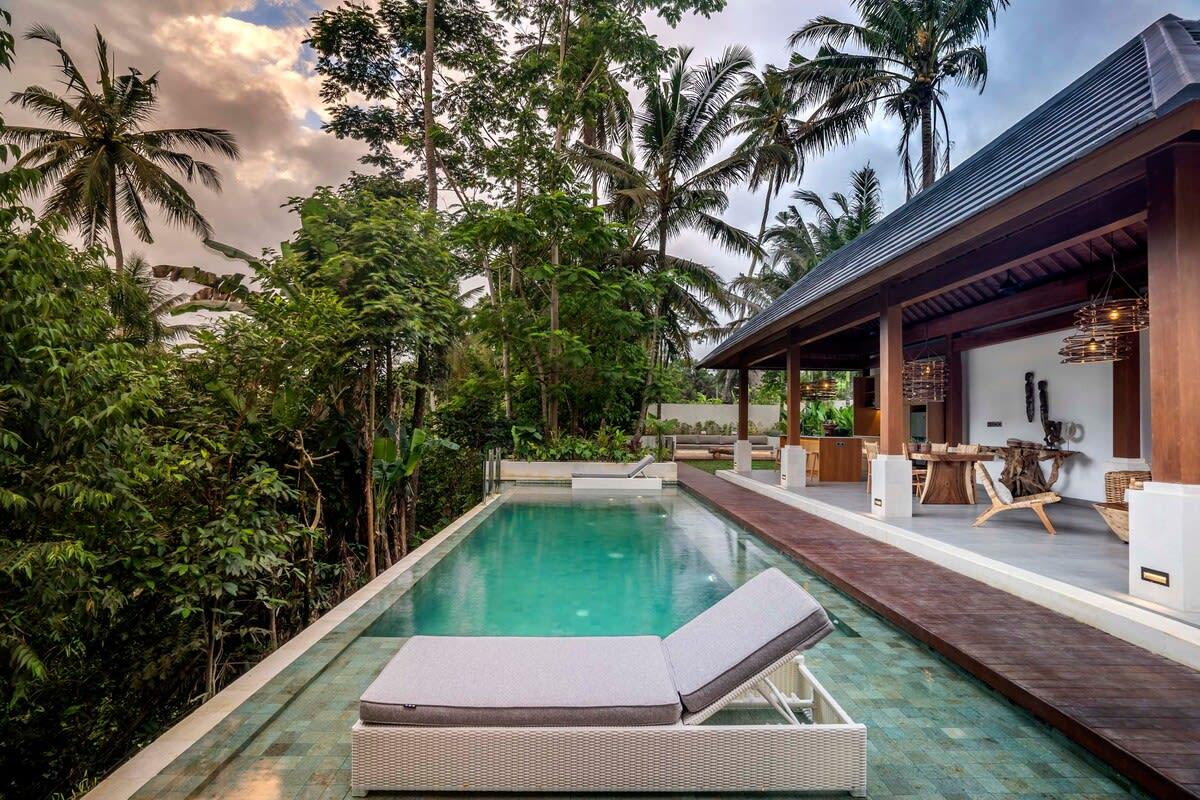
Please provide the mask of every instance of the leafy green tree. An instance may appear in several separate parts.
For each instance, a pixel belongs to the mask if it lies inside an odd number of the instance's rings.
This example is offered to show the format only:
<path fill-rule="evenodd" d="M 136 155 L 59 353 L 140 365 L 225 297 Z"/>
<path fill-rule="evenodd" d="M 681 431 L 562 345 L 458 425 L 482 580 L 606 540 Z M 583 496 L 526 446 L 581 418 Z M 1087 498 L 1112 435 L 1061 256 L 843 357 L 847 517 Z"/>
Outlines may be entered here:
<path fill-rule="evenodd" d="M 234 160 L 240 156 L 236 141 L 228 131 L 210 128 L 143 129 L 143 125 L 153 116 L 158 98 L 157 73 L 145 78 L 136 68 L 123 75 L 114 75 L 106 42 L 97 30 L 98 91 L 94 90 L 52 29 L 38 26 L 32 29 L 25 38 L 46 42 L 57 50 L 66 92 L 63 96 L 38 85 L 13 94 L 11 101 L 36 114 L 57 127 L 5 126 L 0 136 L 26 149 L 16 165 L 36 168 L 39 176 L 32 187 L 39 191 L 52 190 L 46 202 L 45 212 L 64 216 L 81 231 L 89 246 L 98 241 L 105 225 L 119 274 L 125 267 L 119 229 L 122 218 L 142 242 L 152 243 L 148 208 L 156 206 L 170 223 L 191 229 L 206 238 L 212 231 L 182 182 L 198 180 L 211 189 L 220 190 L 220 175 L 212 165 L 197 159 L 185 151 L 212 152 Z"/>
<path fill-rule="evenodd" d="M 397 176 L 411 163 L 404 153 L 426 152 L 427 143 L 437 151 L 436 160 L 454 145 L 435 121 L 452 101 L 454 83 L 486 69 L 498 58 L 503 39 L 500 28 L 477 0 L 442 0 L 434 5 L 423 0 L 385 0 L 374 6 L 349 2 L 313 17 L 308 42 L 318 54 L 316 70 L 322 78 L 321 96 L 332 114 L 326 128 L 338 137 L 363 141 L 370 150 L 365 162 Z M 433 9 L 433 36 L 427 34 L 427 12 Z M 436 194 L 436 178 L 426 162 L 426 172 Z M 433 59 L 426 59 L 426 46 L 433 44 Z M 441 90 L 433 85 L 439 73 L 443 78 Z M 424 114 L 427 94 L 430 101 L 429 115 Z"/>
<path fill-rule="evenodd" d="M 408 200 L 357 193 L 337 194 L 323 188 L 311 197 L 292 203 L 302 222 L 299 232 L 283 249 L 280 271 L 287 283 L 312 288 L 322 288 L 342 299 L 355 323 L 355 338 L 349 345 L 361 370 L 354 392 L 360 423 L 359 452 L 363 466 L 368 575 L 376 575 L 376 551 L 381 543 L 375 527 L 373 449 L 382 419 L 399 420 L 401 381 L 397 366 L 406 358 L 417 364 L 412 383 L 412 429 L 418 428 L 423 414 L 427 375 L 420 365 L 420 354 L 449 343 L 457 334 L 462 319 L 457 284 L 463 270 L 453 256 L 436 215 L 419 209 Z M 410 516 L 408 529 L 415 527 Z"/>
<path fill-rule="evenodd" d="M 796 31 L 789 40 L 791 47 L 815 43 L 819 48 L 814 58 L 794 57 L 790 76 L 821 105 L 812 126 L 802 135 L 821 146 L 849 139 L 866 128 L 881 102 L 886 114 L 899 120 L 902 135 L 898 148 L 909 196 L 933 184 L 939 173 L 950 170 L 949 124 L 943 103 L 948 95 L 946 87 L 951 83 L 983 91 L 989 71 L 982 41 L 1010 0 L 854 0 L 862 23 L 843 22 L 826 16 L 817 17 Z M 910 157 L 909 142 L 914 135 L 920 135 L 920 179 Z M 853 53 L 842 49 L 849 42 L 863 52 Z"/>
<path fill-rule="evenodd" d="M 739 82 L 753 62 L 747 49 L 733 46 L 720 57 L 697 68 L 689 67 L 690 49 L 681 49 L 665 80 L 649 88 L 637 123 L 635 136 L 640 166 L 629 152 L 618 155 L 579 143 L 576 148 L 577 159 L 587 168 L 608 176 L 615 197 L 614 211 L 633 220 L 635 243 L 647 239 L 653 241 L 654 260 L 647 264 L 665 280 L 648 314 L 655 323 L 648 347 L 652 364 L 646 375 L 644 396 L 637 424 L 638 435 L 642 430 L 656 370 L 663 362 L 662 321 L 670 321 L 677 308 L 693 296 L 684 286 L 669 279 L 681 261 L 667 258 L 669 238 L 685 230 L 696 230 L 734 252 L 752 252 L 757 246 L 752 237 L 717 216 L 728 206 L 727 187 L 743 180 L 752 168 L 752 160 L 744 150 L 709 163 L 731 132 L 737 111 L 733 100 Z M 722 293 L 710 295 L 710 300 L 727 303 Z"/>

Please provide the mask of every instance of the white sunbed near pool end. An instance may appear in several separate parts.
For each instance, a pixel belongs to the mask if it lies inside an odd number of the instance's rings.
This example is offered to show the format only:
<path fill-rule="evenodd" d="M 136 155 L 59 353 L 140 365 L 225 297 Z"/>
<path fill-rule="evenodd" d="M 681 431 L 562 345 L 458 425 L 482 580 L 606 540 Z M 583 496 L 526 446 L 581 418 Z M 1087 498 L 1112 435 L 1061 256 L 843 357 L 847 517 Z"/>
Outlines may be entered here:
<path fill-rule="evenodd" d="M 414 637 L 406 642 L 360 699 L 360 719 L 352 729 L 352 792 L 357 796 L 373 791 L 564 792 L 720 792 L 841 791 L 866 796 L 866 727 L 853 722 L 813 676 L 799 655 L 833 630 L 827 614 L 811 596 L 778 569 L 763 572 L 663 640 L 653 636 L 562 638 L 508 637 Z M 758 708 L 779 712 L 776 724 L 700 724 L 727 708 Z"/>
<path fill-rule="evenodd" d="M 658 492 L 662 490 L 662 479 L 658 477 L 650 477 L 644 474 L 647 467 L 655 462 L 655 457 L 648 455 L 626 469 L 621 471 L 620 465 L 615 465 L 612 471 L 572 473 L 572 489 L 603 490 L 620 490 L 625 491 L 634 490 L 646 492 Z"/>

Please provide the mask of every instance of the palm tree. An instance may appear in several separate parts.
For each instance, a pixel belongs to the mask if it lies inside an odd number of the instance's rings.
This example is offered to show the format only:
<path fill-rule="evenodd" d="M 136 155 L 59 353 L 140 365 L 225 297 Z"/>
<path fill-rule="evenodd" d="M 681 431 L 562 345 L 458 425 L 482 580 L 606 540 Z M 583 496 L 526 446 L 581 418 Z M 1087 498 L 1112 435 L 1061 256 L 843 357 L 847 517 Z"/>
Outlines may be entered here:
<path fill-rule="evenodd" d="M 720 58 L 693 69 L 688 64 L 692 49 L 681 48 L 664 81 L 649 88 L 635 122 L 635 142 L 641 165 L 628 148 L 619 155 L 578 142 L 574 156 L 588 169 L 607 176 L 614 198 L 610 211 L 633 221 L 635 242 L 655 242 L 650 270 L 666 277 L 683 262 L 667 255 L 669 237 L 688 229 L 697 230 L 732 251 L 750 253 L 759 246 L 749 234 L 723 221 L 719 215 L 728 205 L 727 187 L 743 181 L 753 165 L 746 152 L 738 152 L 712 163 L 708 163 L 728 137 L 736 120 L 733 98 L 740 80 L 753 63 L 748 49 L 732 46 Z M 650 387 L 663 356 L 662 322 L 671 322 L 672 283 L 669 279 L 649 312 L 654 325 L 648 350 L 651 356 L 639 416 L 637 435 L 643 431 Z"/>
<path fill-rule="evenodd" d="M 792 195 L 815 214 L 815 221 L 807 221 L 797 205 L 790 205 L 776 216 L 776 222 L 763 236 L 770 257 L 764 269 L 756 275 L 742 274 L 730 282 L 729 291 L 738 298 L 736 305 L 745 313 L 723 325 L 706 329 L 701 333 L 705 339 L 718 340 L 725 338 L 759 312 L 837 250 L 862 234 L 882 217 L 881 186 L 876 172 L 869 164 L 852 172 L 850 193 L 835 192 L 829 195 L 833 208 L 813 191 L 798 190 Z"/>
<path fill-rule="evenodd" d="M 183 184 L 169 173 L 173 172 L 188 183 L 198 179 L 210 189 L 220 190 L 219 173 L 210 164 L 197 160 L 182 150 L 209 151 L 237 160 L 240 151 L 229 131 L 207 128 L 144 130 L 142 126 L 152 117 L 157 100 L 157 74 L 145 78 L 133 67 L 126 75 L 114 76 L 115 64 L 111 63 L 106 41 L 97 29 L 98 91 L 94 91 L 51 28 L 37 26 L 25 38 L 47 42 L 57 49 L 66 88 L 65 97 L 37 85 L 11 95 L 11 101 L 59 127 L 6 126 L 0 134 L 3 139 L 28 148 L 16 165 L 35 168 L 39 174 L 32 188 L 35 192 L 53 187 L 44 211 L 61 215 L 79 227 L 89 246 L 97 242 L 106 224 L 118 274 L 125 269 L 118 222 L 123 218 L 142 242 L 153 242 L 148 221 L 148 203 L 158 207 L 170 223 L 190 228 L 204 238 L 212 231 Z"/>
<path fill-rule="evenodd" d="M 808 42 L 820 46 L 814 59 L 795 56 L 789 73 L 805 93 L 822 103 L 812 123 L 818 140 L 824 145 L 847 140 L 866 128 L 879 103 L 901 123 L 900 155 L 909 198 L 915 191 L 915 174 L 909 151 L 909 139 L 920 130 L 920 190 L 935 182 L 939 170 L 948 171 L 950 163 L 949 127 L 943 104 L 947 83 L 984 90 L 988 71 L 986 52 L 981 42 L 1010 0 L 853 0 L 862 24 L 844 22 L 822 15 L 796 31 L 788 41 L 793 48 Z M 841 50 L 849 41 L 864 52 L 852 53 Z"/>
<path fill-rule="evenodd" d="M 176 341 L 196 330 L 194 325 L 168 322 L 168 318 L 192 301 L 192 294 L 187 292 L 178 293 L 170 291 L 164 283 L 156 279 L 152 273 L 154 269 L 141 255 L 135 254 L 129 260 L 124 271 L 113 275 L 109 289 L 109 308 L 118 322 L 119 335 L 122 340 L 143 347 L 159 347 Z"/>
<path fill-rule="evenodd" d="M 739 121 L 732 132 L 747 136 L 739 149 L 754 160 L 747 183 L 752 192 L 765 184 L 766 192 L 757 240 L 761 247 L 769 216 L 770 204 L 786 183 L 797 181 L 802 176 L 804 163 L 801 149 L 793 132 L 800 124 L 799 115 L 805 103 L 797 84 L 769 65 L 763 74 L 749 75 L 736 98 Z M 748 275 L 753 275 L 762 251 L 757 247 L 752 253 Z"/>

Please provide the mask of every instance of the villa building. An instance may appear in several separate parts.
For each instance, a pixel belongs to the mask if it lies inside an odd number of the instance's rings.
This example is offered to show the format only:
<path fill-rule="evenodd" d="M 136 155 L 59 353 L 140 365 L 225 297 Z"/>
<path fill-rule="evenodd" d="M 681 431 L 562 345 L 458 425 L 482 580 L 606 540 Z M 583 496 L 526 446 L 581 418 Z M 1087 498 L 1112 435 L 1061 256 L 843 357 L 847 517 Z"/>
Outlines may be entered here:
<path fill-rule="evenodd" d="M 1054 547 L 1071 548 L 1070 560 L 1090 546 L 1126 576 L 1127 586 L 1108 587 L 1133 609 L 1150 609 L 1193 628 L 1200 619 L 1200 360 L 1200 23 L 1167 15 L 857 239 L 827 259 L 703 358 L 703 367 L 739 370 L 743 388 L 751 370 L 787 370 L 788 418 L 797 421 L 804 399 L 801 370 L 855 370 L 856 438 L 872 453 L 870 490 L 812 483 L 811 461 L 794 436 L 783 450 L 780 478 L 751 475 L 748 443 L 739 443 L 733 479 L 780 497 L 785 491 L 807 510 L 844 522 L 855 514 L 889 530 L 916 534 L 953 527 L 956 547 L 1004 541 L 1011 551 L 1027 541 L 1033 562 L 1013 565 L 1087 589 L 1087 575 L 1056 574 Z M 1047 538 L 1033 513 L 1015 512 L 971 528 L 980 508 L 956 509 L 914 499 L 914 461 L 907 456 L 923 440 L 996 455 L 985 467 L 994 478 L 1015 447 L 1062 469 L 1052 490 L 1065 499 L 1047 513 L 1068 522 L 1058 537 Z M 1106 473 L 1150 473 L 1139 491 L 1128 491 L 1128 547 L 1121 544 L 1090 505 L 1104 502 Z M 922 403 L 906 399 L 905 367 L 917 363 L 945 371 L 944 387 Z M 1092 317 L 1096 329 L 1080 328 L 1080 310 L 1118 315 L 1132 311 L 1144 318 L 1126 328 Z"/>

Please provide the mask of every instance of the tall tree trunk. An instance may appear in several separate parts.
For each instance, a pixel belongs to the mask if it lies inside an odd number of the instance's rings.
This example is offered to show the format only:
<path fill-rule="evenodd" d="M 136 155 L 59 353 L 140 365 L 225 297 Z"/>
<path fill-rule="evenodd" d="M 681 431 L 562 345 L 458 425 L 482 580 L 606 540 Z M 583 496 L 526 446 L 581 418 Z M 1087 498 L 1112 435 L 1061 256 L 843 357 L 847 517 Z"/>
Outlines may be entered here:
<path fill-rule="evenodd" d="M 552 435 L 558 431 L 558 397 L 557 393 L 558 381 L 558 344 L 556 335 L 559 324 L 559 297 L 557 275 L 561 260 L 559 243 L 556 239 L 551 245 L 550 259 L 552 270 L 550 288 L 549 311 L 550 339 L 549 347 L 545 428 L 548 435 Z M 569 0 L 562 0 L 560 15 L 559 44 L 559 54 L 557 76 L 559 90 L 564 91 L 564 75 L 569 19 Z M 553 145 L 555 156 L 561 156 L 565 146 L 566 126 L 565 118 L 560 117 L 556 124 Z"/>
<path fill-rule="evenodd" d="M 424 344 L 418 347 L 415 375 L 416 384 L 413 397 L 414 404 L 410 425 L 410 434 L 417 429 L 423 427 L 428 395 L 427 385 L 430 371 L 428 346 Z M 416 503 L 419 491 L 419 478 L 420 468 L 419 463 L 408 478 L 406 488 L 405 481 L 401 481 L 398 489 L 402 494 L 402 507 L 406 520 L 406 537 L 416 530 Z"/>
<path fill-rule="evenodd" d="M 434 43 L 435 33 L 435 0 L 426 0 L 423 102 L 424 122 L 424 144 L 427 178 L 427 204 L 430 211 L 437 211 L 437 174 L 433 135 L 434 118 L 433 105 Z"/>
<path fill-rule="evenodd" d="M 556 242 L 551 245 L 551 263 L 555 271 L 550 283 L 549 314 L 550 337 L 548 365 L 549 369 L 545 425 L 547 434 L 552 435 L 557 432 L 559 427 L 558 412 L 559 405 L 557 389 L 558 385 L 558 356 L 559 348 L 556 334 L 559 328 L 559 294 L 557 276 L 557 268 L 560 262 L 559 244 Z"/>
<path fill-rule="evenodd" d="M 376 523 L 374 503 L 373 448 L 376 425 L 375 421 L 376 405 L 375 400 L 376 378 L 375 351 L 372 347 L 369 352 L 365 430 L 363 434 L 365 455 L 364 460 L 364 503 L 366 514 L 367 548 L 367 567 L 369 579 L 374 579 L 377 573 L 376 554 Z"/>
<path fill-rule="evenodd" d="M 753 276 L 756 267 L 760 259 L 760 254 L 763 244 L 763 239 L 767 225 L 772 195 L 772 189 L 773 183 L 769 183 L 762 213 L 757 241 L 758 248 L 752 254 L 752 260 L 747 275 L 748 277 Z"/>
<path fill-rule="evenodd" d="M 932 101 L 923 104 L 921 111 L 921 136 L 922 158 L 922 190 L 929 187 L 936 181 L 936 166 L 934 148 L 934 138 L 932 114 Z"/>
<path fill-rule="evenodd" d="M 115 179 L 109 183 L 108 202 L 110 236 L 111 244 L 114 254 L 117 275 L 123 274 L 124 268 L 124 260 L 122 247 L 119 234 L 119 214 L 117 204 L 116 184 Z"/>
<path fill-rule="evenodd" d="M 649 401 L 649 394 L 660 359 L 659 320 L 661 312 L 661 300 L 656 298 L 652 312 L 652 327 L 650 343 L 648 350 L 650 361 L 644 383 L 637 425 L 633 439 L 635 445 L 639 443 L 644 433 Z M 665 203 L 660 205 L 660 213 L 664 215 L 659 224 L 658 259 L 658 267 L 660 271 L 664 269 L 667 245 L 667 232 L 665 216 Z"/>

